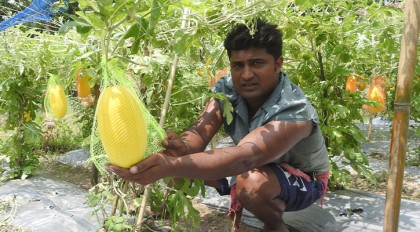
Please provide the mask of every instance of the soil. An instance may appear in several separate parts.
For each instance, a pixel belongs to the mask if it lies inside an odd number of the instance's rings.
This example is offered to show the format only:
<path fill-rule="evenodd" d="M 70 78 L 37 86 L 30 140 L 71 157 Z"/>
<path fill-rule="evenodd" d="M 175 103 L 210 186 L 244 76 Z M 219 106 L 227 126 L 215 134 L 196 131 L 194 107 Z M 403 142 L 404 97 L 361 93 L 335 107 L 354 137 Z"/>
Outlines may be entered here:
<path fill-rule="evenodd" d="M 378 184 L 373 184 L 368 181 L 365 176 L 359 175 L 353 175 L 357 178 L 353 178 L 351 184 L 349 188 L 366 192 L 385 195 L 387 190 L 388 170 L 378 170 L 373 172 L 375 176 Z M 420 201 L 420 182 L 418 173 L 420 173 L 420 167 L 417 167 L 419 171 L 415 174 L 410 173 L 406 172 L 404 173 L 403 182 L 401 193 L 401 198 L 404 199 L 416 201 Z M 373 156 L 369 159 L 378 159 L 378 157 Z M 382 159 L 380 156 L 379 158 L 381 161 Z"/>
<path fill-rule="evenodd" d="M 87 190 L 91 187 L 91 179 L 92 173 L 91 169 L 80 167 L 73 167 L 60 163 L 56 159 L 45 163 L 40 174 L 43 175 L 53 176 L 59 179 L 67 181 Z M 196 209 L 200 212 L 201 224 L 200 228 L 196 230 L 188 230 L 195 232 L 210 232 L 231 231 L 231 223 L 226 213 L 217 210 L 196 202 L 193 202 Z M 362 176 L 354 176 L 352 183 L 349 189 L 353 189 L 385 195 L 387 186 L 387 171 L 376 171 L 375 173 L 378 183 L 373 185 Z M 418 181 L 418 176 L 406 174 L 403 181 L 402 198 L 416 201 L 420 201 L 420 181 Z M 242 232 L 256 232 L 262 230 L 242 223 L 240 226 Z M 380 157 L 372 156 L 370 159 L 383 159 Z M 0 226 L 0 232 L 2 231 Z"/>
<path fill-rule="evenodd" d="M 91 180 L 92 174 L 92 170 L 88 168 L 80 167 L 74 167 L 67 165 L 61 163 L 54 159 L 46 161 L 38 174 L 40 175 L 52 177 L 69 182 L 83 189 L 88 190 L 92 187 Z M 188 231 L 195 232 L 216 232 L 231 231 L 231 222 L 226 212 L 223 212 L 206 206 L 195 201 L 193 201 L 193 205 L 195 209 L 199 211 L 201 220 L 200 228 L 195 230 L 188 229 Z M 261 229 L 252 227 L 243 223 L 240 226 L 242 232 L 254 232 L 261 231 Z M 0 227 L 0 232 L 3 232 L 1 226 Z"/>

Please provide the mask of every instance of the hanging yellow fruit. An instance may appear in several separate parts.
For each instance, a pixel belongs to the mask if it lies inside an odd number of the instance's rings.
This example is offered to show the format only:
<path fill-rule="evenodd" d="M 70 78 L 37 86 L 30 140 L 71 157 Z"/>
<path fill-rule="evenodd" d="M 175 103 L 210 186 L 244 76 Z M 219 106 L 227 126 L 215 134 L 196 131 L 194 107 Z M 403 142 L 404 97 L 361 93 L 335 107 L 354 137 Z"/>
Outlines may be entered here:
<path fill-rule="evenodd" d="M 113 87 L 108 87 L 101 93 L 97 107 L 97 122 L 99 134 L 106 154 L 112 163 L 121 167 L 128 168 L 142 160 L 147 148 L 147 127 L 141 108 L 139 101 L 133 93 L 123 86 L 111 86 Z"/>
<path fill-rule="evenodd" d="M 49 100 L 49 104 L 51 111 L 54 115 L 56 117 L 60 119 L 64 117 L 66 115 L 67 111 L 67 99 L 64 92 L 63 88 L 60 85 L 56 84 L 51 84 L 50 88 L 49 89 L 49 94 L 48 96 Z"/>
<path fill-rule="evenodd" d="M 86 74 L 82 77 L 81 75 L 82 69 L 80 69 L 77 76 L 76 83 L 78 96 L 82 98 L 85 98 L 91 95 L 91 90 L 89 84 L 89 80 L 90 76 L 87 74 Z"/>
<path fill-rule="evenodd" d="M 357 76 L 353 75 L 349 76 L 348 75 L 346 82 L 346 91 L 353 92 L 355 92 L 357 88 L 357 83 L 358 79 Z"/>
<path fill-rule="evenodd" d="M 386 81 L 384 77 L 382 76 L 378 76 L 373 79 L 370 85 L 366 96 L 369 100 L 376 101 L 380 105 L 376 107 L 373 107 L 366 105 L 363 106 L 364 109 L 372 113 L 378 113 L 384 111 L 385 111 L 386 107 L 385 108 L 386 100 L 386 96 L 385 89 Z"/>

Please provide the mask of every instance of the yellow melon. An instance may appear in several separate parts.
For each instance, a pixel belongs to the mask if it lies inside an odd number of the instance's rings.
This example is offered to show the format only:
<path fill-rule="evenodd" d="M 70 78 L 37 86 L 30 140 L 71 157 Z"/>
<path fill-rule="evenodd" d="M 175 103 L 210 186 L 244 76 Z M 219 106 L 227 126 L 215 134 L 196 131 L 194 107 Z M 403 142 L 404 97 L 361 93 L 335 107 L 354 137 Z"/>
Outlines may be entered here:
<path fill-rule="evenodd" d="M 101 93 L 97 108 L 97 125 L 101 141 L 107 156 L 113 164 L 121 167 L 128 168 L 142 160 L 147 148 L 147 127 L 141 108 L 139 101 L 133 93 L 123 86 L 111 86 L 113 87 L 108 87 Z"/>
<path fill-rule="evenodd" d="M 348 76 L 346 82 L 346 91 L 353 92 L 357 91 L 356 90 L 357 83 L 358 79 L 356 76 L 352 75 L 353 76 Z"/>
<path fill-rule="evenodd" d="M 367 110 L 370 112 L 374 113 L 378 113 L 384 111 L 385 109 L 385 96 L 381 89 L 376 86 L 373 86 L 370 92 L 367 97 L 369 99 L 376 102 L 380 103 L 379 106 L 375 107 L 372 107 L 368 106 Z"/>
<path fill-rule="evenodd" d="M 88 74 L 85 74 L 82 78 L 81 73 L 82 70 L 80 69 L 78 73 L 76 83 L 78 96 L 82 98 L 85 98 L 91 95 L 91 90 L 88 82 L 90 77 Z"/>
<path fill-rule="evenodd" d="M 64 117 L 66 115 L 67 111 L 67 99 L 64 92 L 63 88 L 59 85 L 57 84 L 53 84 L 50 86 L 49 93 L 49 101 L 50 109 L 54 116 L 60 119 Z"/>

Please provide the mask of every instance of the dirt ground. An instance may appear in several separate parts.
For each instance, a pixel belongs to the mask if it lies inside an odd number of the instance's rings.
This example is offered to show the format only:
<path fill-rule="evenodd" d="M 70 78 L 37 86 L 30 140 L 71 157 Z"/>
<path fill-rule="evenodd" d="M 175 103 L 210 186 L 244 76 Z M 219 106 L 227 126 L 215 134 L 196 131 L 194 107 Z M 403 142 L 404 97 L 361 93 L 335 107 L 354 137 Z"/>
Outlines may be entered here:
<path fill-rule="evenodd" d="M 374 175 L 375 175 L 377 180 L 377 184 L 373 185 L 363 176 L 355 176 L 350 187 L 352 189 L 378 194 L 386 195 L 387 187 L 388 174 L 387 170 L 382 170 L 380 171 L 376 171 Z M 416 201 L 420 201 L 420 185 L 419 176 L 409 173 L 405 173 L 404 175 L 402 189 L 401 194 L 401 198 L 404 199 Z"/>
<path fill-rule="evenodd" d="M 81 167 L 73 167 L 59 163 L 56 161 L 49 161 L 42 168 L 42 174 L 47 174 L 72 183 L 87 190 L 91 187 L 91 178 L 92 173 L 90 169 Z M 189 229 L 188 231 L 199 232 L 210 232 L 231 231 L 231 223 L 226 213 L 208 207 L 202 204 L 194 203 L 194 207 L 200 212 L 201 222 L 200 229 L 194 230 Z M 362 176 L 355 176 L 354 180 L 349 188 L 373 193 L 386 194 L 387 171 L 376 171 L 375 175 L 378 181 L 378 185 L 373 185 Z M 420 183 L 415 176 L 409 174 L 404 176 L 404 182 L 402 192 L 402 198 L 416 201 L 420 201 Z M 245 224 L 241 224 L 241 231 L 246 232 L 252 232 L 261 231 L 260 229 L 249 226 Z"/>
<path fill-rule="evenodd" d="M 91 179 L 92 173 L 91 169 L 80 167 L 72 167 L 68 165 L 65 165 L 54 160 L 46 162 L 39 174 L 44 175 L 52 176 L 58 179 L 66 181 L 76 185 L 77 186 L 87 190 L 91 187 Z M 202 204 L 193 201 L 194 208 L 200 212 L 201 224 L 199 229 L 193 230 L 190 228 L 185 231 L 192 232 L 221 232 L 225 231 L 227 232 L 231 231 L 231 222 L 226 212 L 219 211 L 208 207 Z M 240 226 L 242 232 L 254 232 L 261 231 L 261 229 L 255 228 L 242 223 Z M 0 232 L 6 232 L 1 230 L 1 225 L 0 228 Z"/>

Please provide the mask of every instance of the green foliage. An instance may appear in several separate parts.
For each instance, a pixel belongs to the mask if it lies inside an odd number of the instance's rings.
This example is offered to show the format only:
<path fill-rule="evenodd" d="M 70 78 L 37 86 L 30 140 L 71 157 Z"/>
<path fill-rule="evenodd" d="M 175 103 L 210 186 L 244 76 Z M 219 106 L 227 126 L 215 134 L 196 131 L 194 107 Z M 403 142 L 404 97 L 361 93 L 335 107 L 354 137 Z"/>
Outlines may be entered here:
<path fill-rule="evenodd" d="M 223 55 L 222 41 L 226 31 L 230 26 L 231 17 L 250 17 L 261 13 L 262 9 L 273 3 L 262 2 L 252 5 L 243 3 L 233 6 L 227 2 L 216 2 L 209 4 L 204 2 L 176 1 L 157 0 L 143 1 L 110 1 L 85 1 L 78 1 L 79 11 L 70 16 L 73 20 L 64 24 L 60 30 L 61 33 L 69 33 L 74 29 L 90 44 L 80 60 L 81 66 L 91 66 L 92 74 L 95 83 L 99 84 L 103 81 L 101 77 L 102 70 L 98 64 L 116 58 L 119 67 L 126 67 L 128 76 L 136 82 L 148 110 L 156 117 L 160 116 L 165 94 L 168 90 L 169 85 L 168 80 L 170 68 L 175 59 L 175 55 L 179 57 L 177 64 L 170 105 L 165 122 L 165 127 L 180 132 L 189 125 L 202 109 L 211 92 L 207 83 L 217 70 L 226 66 L 226 60 Z M 159 189 L 153 189 L 152 202 L 167 204 L 175 226 L 177 220 L 192 221 L 194 226 L 199 222 L 197 212 L 192 207 L 189 196 L 198 194 L 198 190 L 204 191 L 202 183 L 194 183 L 196 187 L 182 186 L 167 198 L 163 199 Z M 206 70 L 206 75 L 200 75 L 198 70 Z M 187 23 L 183 18 L 191 19 Z M 232 13 L 231 7 L 236 8 Z"/>
<path fill-rule="evenodd" d="M 67 89 L 73 89 L 77 71 L 81 68 L 91 76 L 90 85 L 102 85 L 102 63 L 111 60 L 119 67 L 124 67 L 128 77 L 134 80 L 146 106 L 153 116 L 159 118 L 167 89 L 170 67 L 178 57 L 173 89 L 164 127 L 179 132 L 190 125 L 210 97 L 224 97 L 212 95 L 208 83 L 218 70 L 227 66 L 228 62 L 222 44 L 226 32 L 235 23 L 256 17 L 261 17 L 278 24 L 284 34 L 284 69 L 291 79 L 302 88 L 319 113 L 321 125 L 330 154 L 331 174 L 331 187 L 342 185 L 349 186 L 350 180 L 349 166 L 375 183 L 375 179 L 368 167 L 368 162 L 359 145 L 365 139 L 357 124 L 372 116 L 361 110 L 362 105 L 369 103 L 363 91 L 345 92 L 346 77 L 355 71 L 366 76 L 366 82 L 378 75 L 385 75 L 388 81 L 387 104 L 388 111 L 381 115 L 392 115 L 396 78 L 402 23 L 402 9 L 383 6 L 374 1 L 326 1 L 298 0 L 290 2 L 280 1 L 220 1 L 124 0 L 74 1 L 70 3 L 77 9 L 61 27 L 58 33 L 49 34 L 28 30 L 11 29 L 0 35 L 0 54 L 2 58 L 0 65 L 0 114 L 6 114 L 6 129 L 13 131 L 13 138 L 3 143 L 3 159 L 8 160 L 13 167 L 18 167 L 15 178 L 24 173 L 31 173 L 38 160 L 31 151 L 42 136 L 42 94 L 45 90 L 46 82 L 50 75 L 58 76 Z M 165 198 L 165 187 L 157 184 L 152 186 L 150 201 L 153 210 L 165 205 L 175 228 L 178 220 L 191 221 L 194 227 L 199 222 L 197 213 L 192 207 L 191 198 L 204 191 L 202 183 L 191 183 L 185 180 L 170 190 L 174 193 Z M 120 215 L 108 215 L 105 210 L 119 192 L 122 186 L 109 181 L 100 184 L 89 193 L 88 202 L 98 212 L 103 213 L 104 225 L 109 230 L 128 230 L 130 226 L 127 222 L 128 212 L 123 210 Z M 65 120 L 56 121 L 57 130 L 53 131 L 59 145 L 72 146 L 65 142 L 77 132 L 84 138 L 90 137 L 94 107 L 83 108 L 73 100 L 73 122 L 81 126 L 78 132 L 67 125 Z M 420 98 L 413 97 L 412 118 L 419 121 Z M 413 90 L 419 92 L 419 68 L 417 67 Z M 138 194 L 131 199 L 138 208 L 142 196 Z M 25 111 L 29 114 L 34 121 L 25 121 Z M 229 112 L 231 107 L 227 104 L 224 112 Z"/>
<path fill-rule="evenodd" d="M 24 32 L 17 28 L 10 28 L 0 35 L 0 52 L 2 59 L 0 63 L 0 114 L 6 117 L 5 125 L 3 129 L 11 133 L 9 140 L 3 142 L 2 147 L 2 151 L 8 158 L 9 165 L 12 169 L 11 178 L 19 177 L 23 174 L 27 175 L 31 175 L 34 171 L 38 162 L 39 155 L 34 151 L 41 147 L 44 134 L 43 131 L 43 123 L 44 117 L 42 112 L 48 77 L 54 75 L 58 77 L 60 81 L 67 84 L 73 80 L 66 79 L 70 74 L 69 65 L 74 58 L 74 52 L 78 51 L 76 43 L 72 45 L 71 34 L 67 35 L 70 42 L 65 44 L 65 39 L 56 35 L 47 34 L 34 30 L 29 29 Z"/>
<path fill-rule="evenodd" d="M 276 15 L 276 20 L 281 22 L 280 26 L 284 33 L 285 70 L 294 82 L 300 85 L 317 110 L 321 121 L 321 125 L 331 157 L 331 187 L 342 185 L 349 186 L 349 172 L 342 170 L 342 165 L 351 166 L 354 170 L 367 176 L 370 181 L 376 181 L 368 167 L 367 157 L 361 153 L 360 144 L 365 138 L 357 124 L 364 122 L 366 113 L 361 112 L 362 104 L 368 104 L 364 92 L 358 91 L 353 93 L 345 91 L 346 76 L 351 75 L 354 71 L 372 78 L 381 74 L 388 77 L 388 83 L 395 82 L 400 42 L 402 23 L 402 11 L 396 8 L 383 6 L 377 3 L 370 3 L 362 1 L 314 1 L 296 1 L 293 7 L 286 5 Z M 393 98 L 388 96 L 387 104 L 391 105 Z"/>
<path fill-rule="evenodd" d="M 101 224 L 102 222 L 105 226 L 105 221 L 112 216 L 118 217 L 123 215 L 109 215 L 109 206 L 112 204 L 113 200 L 117 195 L 112 188 L 113 184 L 118 184 L 116 181 L 115 183 L 109 178 L 103 178 L 102 181 L 89 190 L 87 197 L 87 202 L 88 206 L 92 208 L 92 212 L 90 216 L 96 216 L 97 221 Z M 114 220 L 110 219 L 112 220 L 108 224 L 110 227 L 110 223 Z"/>
<path fill-rule="evenodd" d="M 55 153 L 63 154 L 64 153 L 72 150 L 79 149 L 82 145 L 84 139 L 82 130 L 85 126 L 84 123 L 89 124 L 86 122 L 82 122 L 74 121 L 72 117 L 67 117 L 60 120 L 55 120 L 45 121 L 42 126 L 44 137 L 43 146 L 43 150 Z"/>
<path fill-rule="evenodd" d="M 175 212 L 171 215 L 171 217 L 173 222 L 177 222 L 182 220 L 183 219 L 189 219 L 184 221 L 188 224 L 186 226 L 189 228 L 197 228 L 200 224 L 200 220 L 199 213 L 192 205 L 192 203 L 191 198 L 187 198 L 185 194 L 182 190 L 180 190 L 170 195 L 168 201 L 172 203 L 174 203 L 170 205 L 169 211 Z M 174 230 L 175 229 L 181 229 L 176 225 L 178 224 L 174 224 L 175 226 Z"/>
<path fill-rule="evenodd" d="M 418 94 L 419 92 L 420 94 L 420 65 L 417 65 L 416 68 L 414 77 L 413 82 L 413 92 L 410 113 L 411 118 L 417 122 L 420 122 L 420 98 Z M 419 54 L 420 48 L 420 44 L 416 52 Z M 418 63 L 419 62 L 419 58 L 417 58 Z"/>
<path fill-rule="evenodd" d="M 132 227 L 124 217 L 118 216 L 110 216 L 112 217 L 107 218 L 105 222 L 104 227 L 107 231 L 119 232 L 124 231 L 132 231 Z"/>
<path fill-rule="evenodd" d="M 64 33 L 71 32 L 73 27 L 85 38 L 89 38 L 90 45 L 84 57 L 80 62 L 80 66 L 91 66 L 91 74 L 97 84 L 102 84 L 103 80 L 102 75 L 103 70 L 99 63 L 107 62 L 112 59 L 120 67 L 126 67 L 129 77 L 134 80 L 143 96 L 147 108 L 156 118 L 160 113 L 160 107 L 163 103 L 164 97 L 168 87 L 167 79 L 171 62 L 175 53 L 167 54 L 170 49 L 174 49 L 177 53 L 187 53 L 189 50 L 184 50 L 189 34 L 184 35 L 185 40 L 177 41 L 178 36 L 174 36 L 170 41 L 162 39 L 154 33 L 162 10 L 167 6 L 165 1 L 114 1 L 112 7 L 108 1 L 79 1 L 79 6 L 82 11 L 77 11 L 75 15 L 70 17 L 75 21 L 67 22 L 60 31 Z M 181 59 L 178 65 L 171 100 L 171 107 L 168 111 L 167 126 L 178 128 L 186 127 L 189 123 L 192 115 L 196 116 L 198 111 L 201 110 L 204 100 L 202 100 L 209 91 L 208 87 L 204 84 L 207 80 L 191 75 L 191 70 L 195 70 L 194 66 L 184 65 L 190 61 Z M 196 193 L 187 186 L 178 190 L 163 202 L 162 194 L 156 193 L 163 190 L 155 189 L 152 200 L 168 205 L 169 213 L 173 216 L 174 224 L 178 220 L 193 221 L 195 225 L 199 220 L 197 211 L 193 209 L 190 199 L 186 199 L 185 193 L 189 194 Z M 115 223 L 114 215 L 110 215 L 106 220 L 106 226 L 121 225 L 120 223 Z M 180 28 L 179 20 L 169 20 L 167 25 L 172 28 Z M 175 14 L 175 19 L 179 17 L 177 9 L 173 9 Z M 180 34 L 183 30 L 178 30 L 175 34 Z M 128 217 L 123 213 L 121 217 Z M 191 79 L 197 79 L 191 83 Z M 169 31 L 173 29 L 165 28 Z"/>
<path fill-rule="evenodd" d="M 414 145 L 412 150 L 409 149 L 407 153 L 406 160 L 406 164 L 404 165 L 411 166 L 415 166 L 420 167 L 420 143 L 418 143 L 420 136 L 420 127 L 418 126 L 414 129 L 412 129 L 410 128 L 408 137 L 410 138 L 414 138 Z M 417 144 L 415 143 L 416 141 L 417 143 Z"/>
<path fill-rule="evenodd" d="M 76 103 L 78 104 L 75 104 L 74 109 L 76 113 L 74 116 L 76 125 L 80 126 L 80 135 L 83 140 L 81 142 L 80 146 L 84 148 L 88 148 L 89 146 L 89 141 L 92 129 L 93 123 L 94 108 L 92 104 L 86 107 L 82 106 L 80 103 Z"/>
<path fill-rule="evenodd" d="M 193 207 L 191 199 L 195 197 L 200 193 L 204 197 L 205 189 L 202 180 L 195 180 L 192 182 L 188 179 L 181 179 L 171 190 L 171 194 L 169 194 L 165 200 L 165 210 L 169 215 L 175 227 L 174 229 L 182 229 L 177 226 L 177 221 L 183 221 L 188 224 L 182 226 L 185 226 L 195 228 L 199 227 L 200 223 L 199 212 Z M 164 179 L 164 183 L 168 184 L 171 178 Z"/>
<path fill-rule="evenodd" d="M 8 173 L 10 178 L 14 178 L 30 175 L 33 173 L 38 163 L 38 154 L 34 152 L 36 147 L 40 145 L 42 140 L 42 132 L 40 126 L 34 120 L 41 103 L 43 89 L 45 85 L 39 76 L 38 64 L 36 64 L 37 57 L 32 53 L 27 50 L 32 48 L 30 44 L 18 45 L 18 43 L 13 43 L 9 44 L 5 41 L 2 59 L 0 66 L 0 114 L 6 116 L 5 124 L 3 129 L 10 131 L 11 135 L 1 146 L 2 153 L 6 155 L 9 166 L 12 170 Z M 39 78 L 37 83 L 32 81 Z M 29 60 L 24 60 L 24 58 L 29 58 Z M 19 41 L 19 38 L 14 39 Z M 24 51 L 19 49 L 25 49 Z"/>

